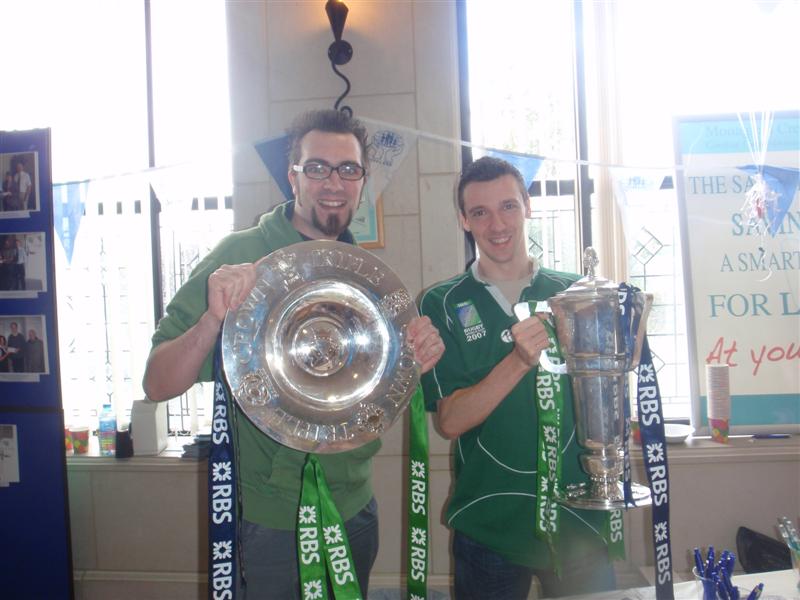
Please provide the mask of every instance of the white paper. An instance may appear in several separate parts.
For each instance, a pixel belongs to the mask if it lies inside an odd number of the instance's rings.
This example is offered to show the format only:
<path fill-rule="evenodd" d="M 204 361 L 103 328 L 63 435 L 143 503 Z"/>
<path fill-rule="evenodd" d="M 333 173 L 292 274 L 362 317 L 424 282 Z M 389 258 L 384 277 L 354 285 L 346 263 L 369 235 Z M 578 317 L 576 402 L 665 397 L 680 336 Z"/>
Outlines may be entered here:
<path fill-rule="evenodd" d="M 18 444 L 17 445 L 16 425 L 12 424 L 0 424 L 0 487 L 7 487 L 12 483 L 16 483 L 20 482 L 19 475 Z"/>
<path fill-rule="evenodd" d="M 709 419 L 729 420 L 731 411 L 730 386 L 730 373 L 728 364 L 706 364 L 706 373 L 707 411 Z"/>

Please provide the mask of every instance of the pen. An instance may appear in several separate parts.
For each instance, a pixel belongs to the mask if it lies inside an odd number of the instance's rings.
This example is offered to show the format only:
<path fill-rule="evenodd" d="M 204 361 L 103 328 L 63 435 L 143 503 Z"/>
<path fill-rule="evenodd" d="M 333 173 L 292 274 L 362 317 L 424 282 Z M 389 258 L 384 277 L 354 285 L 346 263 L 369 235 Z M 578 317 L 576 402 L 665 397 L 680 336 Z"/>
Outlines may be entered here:
<path fill-rule="evenodd" d="M 705 571 L 701 554 L 699 548 L 694 548 L 694 556 L 697 572 L 700 577 L 705 577 Z"/>
<path fill-rule="evenodd" d="M 705 568 L 705 572 L 710 575 L 713 571 L 714 564 L 715 560 L 715 552 L 713 546 L 708 546 L 707 557 Z"/>
<path fill-rule="evenodd" d="M 736 600 L 736 589 L 731 582 L 730 575 L 723 566 L 720 570 L 720 578 L 724 585 L 725 590 L 730 597 Z"/>
<path fill-rule="evenodd" d="M 735 564 L 735 555 L 733 552 L 729 552 L 728 555 L 727 562 L 726 564 L 728 572 L 731 574 L 734 572 Z"/>
<path fill-rule="evenodd" d="M 722 579 L 721 579 L 714 573 L 714 580 L 716 585 L 717 591 L 718 596 L 723 600 L 731 600 L 731 597 Z"/>
<path fill-rule="evenodd" d="M 756 600 L 760 597 L 763 590 L 764 584 L 760 583 L 756 586 L 755 586 L 748 596 L 746 600 Z"/>
<path fill-rule="evenodd" d="M 753 434 L 751 439 L 786 439 L 791 437 L 790 434 L 778 433 L 765 433 L 763 434 Z"/>

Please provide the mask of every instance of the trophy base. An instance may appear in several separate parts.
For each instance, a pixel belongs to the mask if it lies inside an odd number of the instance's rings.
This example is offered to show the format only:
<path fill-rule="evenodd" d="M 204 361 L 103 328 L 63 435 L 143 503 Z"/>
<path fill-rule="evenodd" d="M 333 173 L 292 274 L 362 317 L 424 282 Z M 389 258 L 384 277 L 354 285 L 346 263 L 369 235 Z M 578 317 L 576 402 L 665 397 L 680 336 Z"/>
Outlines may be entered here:
<path fill-rule="evenodd" d="M 570 484 L 565 490 L 557 492 L 556 499 L 559 503 L 572 508 L 594 510 L 603 510 L 608 511 L 626 508 L 624 500 L 623 483 L 618 482 L 618 493 L 611 497 L 597 497 L 591 495 L 591 487 L 587 484 Z M 636 483 L 632 483 L 632 497 L 636 508 L 650 505 L 652 501 L 650 491 L 647 487 Z"/>

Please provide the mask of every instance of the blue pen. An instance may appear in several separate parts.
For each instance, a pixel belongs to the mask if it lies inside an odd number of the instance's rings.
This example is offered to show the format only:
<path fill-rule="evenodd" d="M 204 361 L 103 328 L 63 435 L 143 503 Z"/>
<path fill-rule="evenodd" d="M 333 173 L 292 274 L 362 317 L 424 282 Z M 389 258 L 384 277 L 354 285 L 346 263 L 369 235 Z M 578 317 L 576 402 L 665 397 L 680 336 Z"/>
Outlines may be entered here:
<path fill-rule="evenodd" d="M 730 553 L 726 548 L 721 554 L 718 562 L 717 569 L 727 569 L 728 561 L 728 557 Z M 728 568 L 728 572 L 730 575 L 730 571 Z"/>
<path fill-rule="evenodd" d="M 790 434 L 776 433 L 769 434 L 765 433 L 766 434 L 753 434 L 751 439 L 786 439 L 791 437 Z"/>
<path fill-rule="evenodd" d="M 748 596 L 746 600 L 758 600 L 762 594 L 764 585 L 763 583 L 760 583 L 756 586 L 755 586 Z"/>
<path fill-rule="evenodd" d="M 694 557 L 697 570 L 700 577 L 705 577 L 705 572 L 703 564 L 702 556 L 699 548 L 694 548 Z"/>
<path fill-rule="evenodd" d="M 715 552 L 713 546 L 708 546 L 707 558 L 705 568 L 705 572 L 711 574 L 713 570 L 715 560 Z"/>
<path fill-rule="evenodd" d="M 731 582 L 730 575 L 724 567 L 720 569 L 720 577 L 729 596 L 730 596 L 735 600 L 736 592 L 734 587 Z"/>
<path fill-rule="evenodd" d="M 708 579 L 704 579 L 703 582 L 704 593 L 703 594 L 703 600 L 716 600 L 717 595 L 714 581 Z"/>
<path fill-rule="evenodd" d="M 725 584 L 723 580 L 716 575 L 718 574 L 714 574 L 714 580 L 716 584 L 717 592 L 721 600 L 731 600 L 730 594 L 729 594 Z"/>

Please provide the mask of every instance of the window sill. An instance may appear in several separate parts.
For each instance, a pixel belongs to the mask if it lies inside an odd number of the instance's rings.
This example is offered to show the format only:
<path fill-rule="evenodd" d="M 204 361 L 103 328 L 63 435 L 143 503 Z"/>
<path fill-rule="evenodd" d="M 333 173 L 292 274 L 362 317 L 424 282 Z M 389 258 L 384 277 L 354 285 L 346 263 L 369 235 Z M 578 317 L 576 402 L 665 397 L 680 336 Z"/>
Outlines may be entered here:
<path fill-rule="evenodd" d="M 709 436 L 689 437 L 685 442 L 677 444 L 668 444 L 667 449 L 669 464 L 686 464 L 705 463 L 711 460 L 717 463 L 740 463 L 747 462 L 751 463 L 796 460 L 800 457 L 800 436 L 794 435 L 784 439 L 754 439 L 749 435 L 730 436 L 728 445 L 713 442 Z M 637 464 L 642 464 L 643 460 L 641 447 L 637 445 L 632 445 L 631 460 Z"/>
<path fill-rule="evenodd" d="M 127 458 L 100 456 L 97 438 L 93 436 L 90 440 L 88 453 L 81 455 L 66 455 L 68 471 L 170 471 L 197 472 L 206 470 L 206 460 L 193 457 L 183 457 L 183 445 L 192 443 L 193 439 L 191 436 L 180 437 L 174 436 L 169 437 L 167 446 L 160 454 L 151 456 L 134 456 Z"/>

